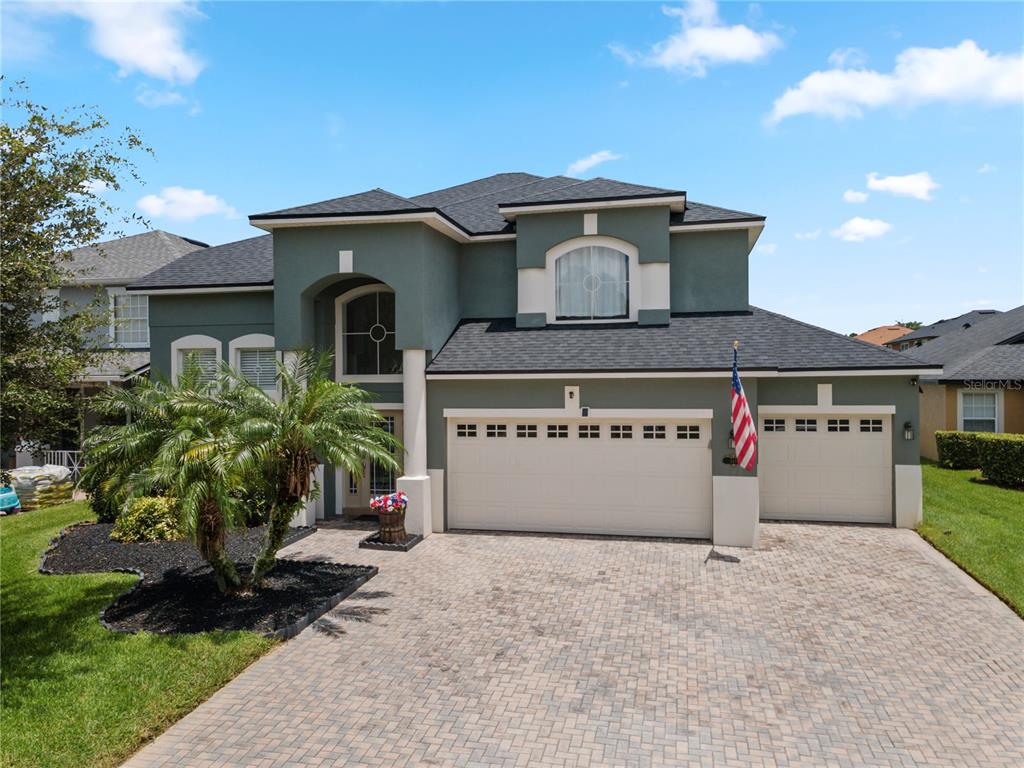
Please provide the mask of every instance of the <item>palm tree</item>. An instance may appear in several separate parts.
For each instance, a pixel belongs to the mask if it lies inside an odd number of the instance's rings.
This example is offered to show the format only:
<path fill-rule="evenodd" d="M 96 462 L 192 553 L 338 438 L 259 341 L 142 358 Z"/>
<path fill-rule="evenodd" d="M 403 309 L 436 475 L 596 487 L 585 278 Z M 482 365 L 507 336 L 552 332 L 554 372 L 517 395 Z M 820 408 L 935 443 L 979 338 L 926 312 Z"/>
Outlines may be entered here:
<path fill-rule="evenodd" d="M 311 496 L 319 491 L 315 486 L 313 474 L 318 464 L 326 462 L 360 477 L 366 460 L 396 471 L 400 468 L 395 458 L 401 449 L 400 443 L 381 426 L 382 420 L 370 401 L 370 395 L 360 388 L 331 380 L 332 354 L 306 351 L 298 353 L 291 364 L 278 363 L 278 392 L 270 395 L 230 369 L 225 369 L 224 399 L 232 403 L 237 416 L 231 430 L 230 465 L 250 483 L 265 482 L 270 505 L 266 535 L 252 570 L 251 583 L 257 588 L 275 563 L 290 522 Z"/>
<path fill-rule="evenodd" d="M 141 381 L 129 389 L 109 388 L 97 401 L 102 411 L 120 416 L 125 423 L 95 429 L 86 444 L 87 460 L 85 481 L 126 503 L 135 497 L 152 494 L 156 488 L 177 499 L 182 524 L 203 558 L 210 564 L 221 592 L 237 591 L 243 587 L 233 562 L 227 556 L 225 545 L 226 530 L 239 524 L 238 503 L 232 493 L 242 482 L 235 467 L 226 459 L 231 439 L 230 428 L 237 419 L 230 402 L 220 397 L 195 364 L 188 366 L 175 386 L 163 381 Z"/>

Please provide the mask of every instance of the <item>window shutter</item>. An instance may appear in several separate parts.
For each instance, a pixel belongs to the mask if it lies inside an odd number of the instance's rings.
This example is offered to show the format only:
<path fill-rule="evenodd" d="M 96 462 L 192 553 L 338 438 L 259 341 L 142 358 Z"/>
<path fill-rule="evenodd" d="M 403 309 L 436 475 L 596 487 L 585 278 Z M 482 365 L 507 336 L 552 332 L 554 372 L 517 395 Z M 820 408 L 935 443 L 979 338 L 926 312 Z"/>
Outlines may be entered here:
<path fill-rule="evenodd" d="M 239 373 L 252 384 L 262 389 L 274 389 L 276 385 L 276 352 L 272 349 L 245 349 L 239 351 Z"/>
<path fill-rule="evenodd" d="M 210 382 L 214 380 L 216 376 L 218 365 L 218 357 L 215 349 L 205 348 L 203 349 L 185 349 L 181 350 L 183 369 L 187 367 L 196 366 L 202 373 L 201 380 L 205 382 Z"/>

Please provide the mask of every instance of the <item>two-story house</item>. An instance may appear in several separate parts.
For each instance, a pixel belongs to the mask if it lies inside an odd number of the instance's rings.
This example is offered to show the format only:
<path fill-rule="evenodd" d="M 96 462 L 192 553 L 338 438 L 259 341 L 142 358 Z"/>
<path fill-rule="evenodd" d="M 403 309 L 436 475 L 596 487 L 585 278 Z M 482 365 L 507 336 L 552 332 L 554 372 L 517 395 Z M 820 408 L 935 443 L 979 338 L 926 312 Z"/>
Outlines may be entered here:
<path fill-rule="evenodd" d="M 271 389 L 276 355 L 307 347 L 334 349 L 337 380 L 357 383 L 373 393 L 381 413 L 405 442 L 404 473 L 398 478 L 369 466 L 360 478 L 326 467 L 322 508 L 328 513 L 364 510 L 371 496 L 398 487 L 410 493 L 409 530 L 486 529 L 712 538 L 719 543 L 754 544 L 758 518 L 916 524 L 921 512 L 917 377 L 938 367 L 752 306 L 748 299 L 748 257 L 764 226 L 765 217 L 694 202 L 684 191 L 617 182 L 505 173 L 411 198 L 380 190 L 250 216 L 251 223 L 270 234 L 189 254 L 129 286 L 128 294 L 149 296 L 151 367 L 174 377 L 190 353 L 210 366 L 225 359 Z M 751 473 L 736 467 L 731 437 L 731 365 L 734 340 L 738 341 L 742 377 L 760 434 L 758 467 Z"/>

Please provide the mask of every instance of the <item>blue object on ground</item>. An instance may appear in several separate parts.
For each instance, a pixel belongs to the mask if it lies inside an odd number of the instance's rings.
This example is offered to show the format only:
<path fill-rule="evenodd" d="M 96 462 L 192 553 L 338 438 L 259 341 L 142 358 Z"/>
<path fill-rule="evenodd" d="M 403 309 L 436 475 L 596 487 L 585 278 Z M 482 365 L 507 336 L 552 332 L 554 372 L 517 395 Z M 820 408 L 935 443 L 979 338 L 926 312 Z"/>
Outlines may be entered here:
<path fill-rule="evenodd" d="M 21 504 L 16 492 L 11 486 L 0 487 L 0 511 L 7 512 L 20 510 Z"/>

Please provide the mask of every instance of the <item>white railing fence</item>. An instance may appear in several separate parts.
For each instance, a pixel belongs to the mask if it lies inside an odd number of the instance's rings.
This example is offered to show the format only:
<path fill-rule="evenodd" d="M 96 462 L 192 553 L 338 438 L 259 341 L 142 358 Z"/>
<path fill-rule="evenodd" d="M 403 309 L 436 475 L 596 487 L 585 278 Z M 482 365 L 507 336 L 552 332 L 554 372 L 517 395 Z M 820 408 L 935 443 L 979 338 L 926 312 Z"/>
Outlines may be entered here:
<path fill-rule="evenodd" d="M 44 463 L 67 467 L 71 472 L 71 479 L 76 482 L 78 481 L 82 467 L 82 452 L 75 450 L 44 450 Z"/>

